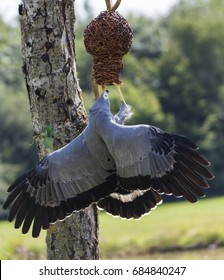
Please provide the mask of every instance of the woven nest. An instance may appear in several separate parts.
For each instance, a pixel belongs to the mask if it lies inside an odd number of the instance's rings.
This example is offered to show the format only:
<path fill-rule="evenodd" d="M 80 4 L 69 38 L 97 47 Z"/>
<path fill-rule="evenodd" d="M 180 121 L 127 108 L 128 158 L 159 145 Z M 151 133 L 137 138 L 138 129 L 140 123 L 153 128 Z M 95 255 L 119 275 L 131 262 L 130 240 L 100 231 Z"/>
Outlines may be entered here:
<path fill-rule="evenodd" d="M 84 32 L 84 42 L 87 52 L 93 55 L 93 75 L 96 82 L 100 85 L 111 85 L 114 83 L 120 84 L 121 80 L 119 79 L 120 73 L 123 68 L 122 58 L 129 50 L 131 46 L 133 38 L 132 31 L 128 23 L 124 17 L 117 12 L 111 11 L 104 11 L 99 14 L 96 18 L 92 20 L 86 28 Z"/>

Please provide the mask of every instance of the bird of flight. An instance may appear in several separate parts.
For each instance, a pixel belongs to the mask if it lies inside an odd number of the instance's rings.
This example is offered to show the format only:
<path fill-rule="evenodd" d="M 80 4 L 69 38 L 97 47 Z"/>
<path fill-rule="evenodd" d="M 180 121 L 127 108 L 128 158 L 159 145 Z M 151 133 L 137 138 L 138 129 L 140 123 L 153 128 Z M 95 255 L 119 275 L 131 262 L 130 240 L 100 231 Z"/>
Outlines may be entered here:
<path fill-rule="evenodd" d="M 114 117 L 111 112 L 108 91 L 104 91 L 91 107 L 89 114 L 89 123 L 81 134 L 64 147 L 51 153 L 40 161 L 36 166 L 18 178 L 8 189 L 9 194 L 3 206 L 4 209 L 10 208 L 9 213 L 9 221 L 15 220 L 15 228 L 22 227 L 22 232 L 27 233 L 32 225 L 32 237 L 38 237 L 41 229 L 48 229 L 51 224 L 64 219 L 75 211 L 83 209 L 95 202 L 100 208 L 115 216 L 119 216 L 123 218 L 139 218 L 150 211 L 162 202 L 162 195 L 172 195 L 176 197 L 184 197 L 189 201 L 193 203 L 204 196 L 204 189 L 210 188 L 207 179 L 212 179 L 213 175 L 208 169 L 210 162 L 197 151 L 198 147 L 185 137 L 165 132 L 155 126 L 145 125 L 124 125 L 125 121 L 131 114 L 129 106 L 123 101 L 120 110 Z"/>

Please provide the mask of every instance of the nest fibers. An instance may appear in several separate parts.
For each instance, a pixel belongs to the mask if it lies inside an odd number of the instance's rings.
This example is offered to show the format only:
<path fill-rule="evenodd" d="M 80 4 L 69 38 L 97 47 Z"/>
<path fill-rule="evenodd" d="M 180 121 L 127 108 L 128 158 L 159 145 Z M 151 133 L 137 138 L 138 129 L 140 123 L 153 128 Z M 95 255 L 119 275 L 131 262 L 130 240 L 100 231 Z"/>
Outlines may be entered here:
<path fill-rule="evenodd" d="M 115 11 L 103 11 L 94 19 L 90 23 L 86 28 L 84 32 L 84 42 L 87 52 L 93 55 L 93 76 L 97 84 L 104 86 L 105 85 L 111 85 L 114 83 L 119 84 L 122 82 L 119 78 L 121 70 L 123 69 L 123 65 L 122 58 L 129 50 L 133 41 L 133 37 L 132 30 L 127 21 L 122 15 Z"/>

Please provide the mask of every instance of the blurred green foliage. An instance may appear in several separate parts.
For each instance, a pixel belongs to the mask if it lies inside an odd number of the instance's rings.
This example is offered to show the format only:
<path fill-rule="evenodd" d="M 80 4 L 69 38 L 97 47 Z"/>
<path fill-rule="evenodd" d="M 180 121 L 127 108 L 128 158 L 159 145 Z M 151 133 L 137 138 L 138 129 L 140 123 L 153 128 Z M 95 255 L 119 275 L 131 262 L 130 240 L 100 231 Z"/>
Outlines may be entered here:
<path fill-rule="evenodd" d="M 171 132 L 184 135 L 196 142 L 212 163 L 212 170 L 216 177 L 211 183 L 212 189 L 207 192 L 208 196 L 223 194 L 224 190 L 223 184 L 224 178 L 222 157 L 224 153 L 224 64 L 223 60 L 224 54 L 224 8 L 222 0 L 183 0 L 174 6 L 167 17 L 152 19 L 142 16 L 129 15 L 128 20 L 134 32 L 134 41 L 130 53 L 123 58 L 125 67 L 122 72 L 122 79 L 124 83 L 122 90 L 127 101 L 133 108 L 134 114 L 129 123 L 146 123 L 155 125 Z M 15 177 L 34 164 L 37 159 L 37 154 L 32 143 L 32 126 L 30 118 L 28 99 L 24 85 L 21 66 L 22 64 L 20 52 L 20 34 L 19 27 L 12 27 L 0 20 L 0 159 L 0 204 L 2 203 L 7 186 L 12 182 Z M 91 106 L 93 99 L 91 80 L 91 57 L 85 50 L 83 42 L 83 31 L 92 16 L 91 9 L 86 7 L 90 14 L 86 20 L 78 20 L 76 26 L 77 69 L 81 87 L 84 93 L 84 98 L 87 109 Z M 113 87 L 110 96 L 112 107 L 114 113 L 118 110 L 120 103 L 118 95 Z"/>

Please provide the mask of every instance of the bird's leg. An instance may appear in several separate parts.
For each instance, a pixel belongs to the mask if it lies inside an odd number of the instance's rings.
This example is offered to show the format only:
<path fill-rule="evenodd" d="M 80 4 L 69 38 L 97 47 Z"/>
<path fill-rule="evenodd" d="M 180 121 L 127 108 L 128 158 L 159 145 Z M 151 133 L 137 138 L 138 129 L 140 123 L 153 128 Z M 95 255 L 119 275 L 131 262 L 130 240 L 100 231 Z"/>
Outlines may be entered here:
<path fill-rule="evenodd" d="M 123 103 L 126 105 L 126 103 L 123 96 L 121 89 L 121 84 L 114 83 L 114 85 L 116 88 L 118 92 Z"/>
<path fill-rule="evenodd" d="M 122 0 L 117 0 L 115 4 L 112 6 L 112 1 L 110 0 L 105 0 L 107 9 L 107 11 L 113 11 L 114 12 L 119 6 Z"/>
<path fill-rule="evenodd" d="M 111 9 L 111 11 L 115 11 L 119 6 L 122 0 L 117 0 L 116 2 Z"/>
<path fill-rule="evenodd" d="M 93 73 L 93 69 L 92 67 L 92 72 L 91 76 L 92 80 L 92 85 L 95 98 L 95 100 L 97 100 L 99 96 L 99 90 L 98 85 L 94 77 Z"/>
<path fill-rule="evenodd" d="M 102 84 L 102 92 L 105 92 L 106 88 L 106 87 L 105 83 L 103 86 Z"/>
<path fill-rule="evenodd" d="M 107 11 L 110 11 L 112 7 L 111 0 L 105 0 L 107 8 Z"/>
<path fill-rule="evenodd" d="M 93 90 L 95 98 L 95 100 L 97 100 L 100 94 L 99 93 L 99 86 L 96 81 L 94 75 L 94 71 L 92 66 L 91 73 L 91 77 Z"/>

